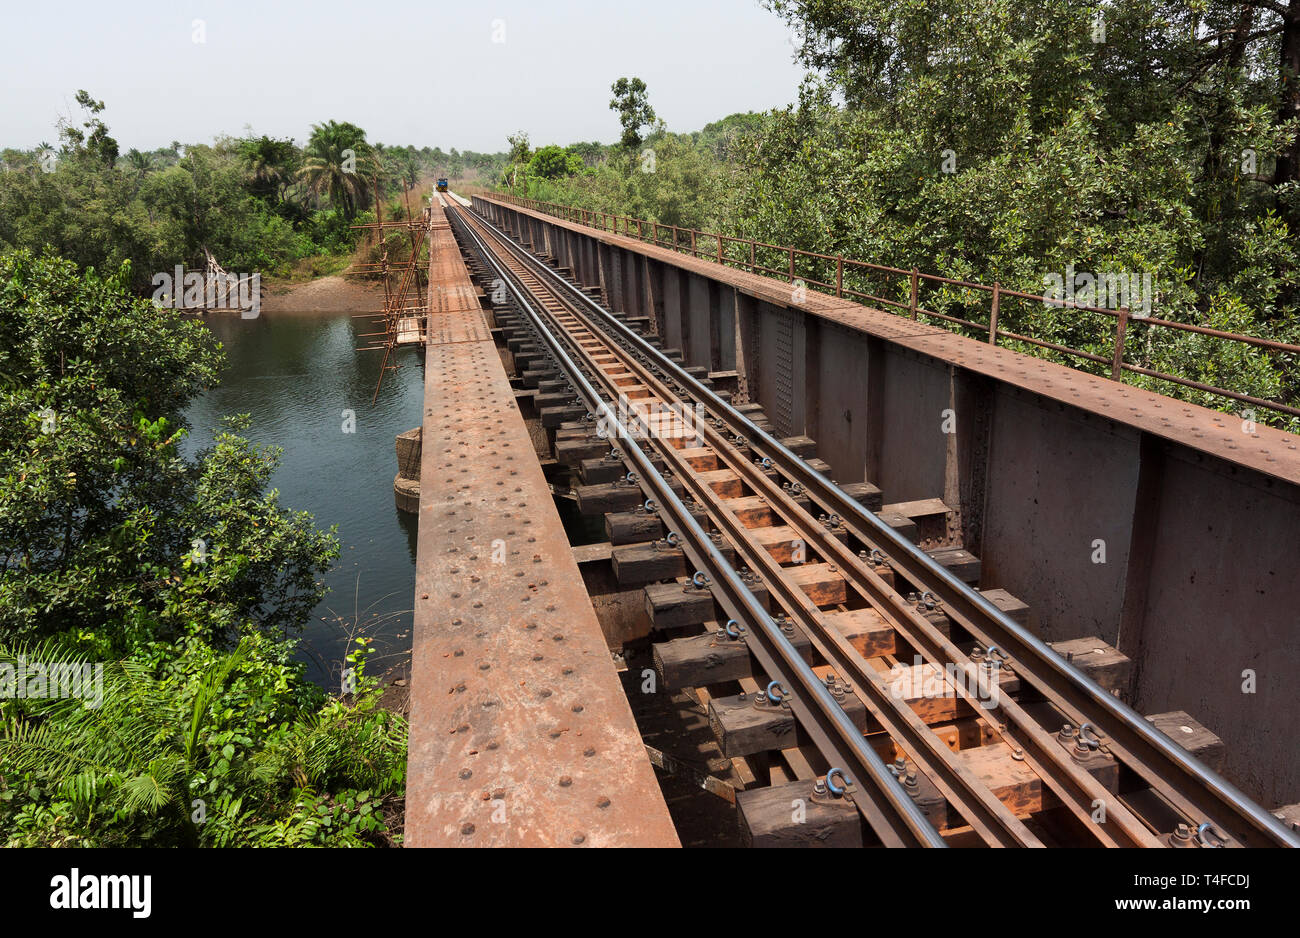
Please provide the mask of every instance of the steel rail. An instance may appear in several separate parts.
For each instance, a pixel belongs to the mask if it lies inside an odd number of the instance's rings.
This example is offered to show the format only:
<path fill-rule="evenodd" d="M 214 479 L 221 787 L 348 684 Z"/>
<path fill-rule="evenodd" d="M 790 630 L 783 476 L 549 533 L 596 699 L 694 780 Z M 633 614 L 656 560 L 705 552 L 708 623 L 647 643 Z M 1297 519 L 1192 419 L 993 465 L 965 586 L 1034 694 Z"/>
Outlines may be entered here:
<path fill-rule="evenodd" d="M 748 554 L 750 568 L 766 568 L 771 591 L 783 595 L 785 608 L 803 621 L 806 634 L 824 658 L 855 678 L 872 699 L 863 702 L 957 810 L 988 843 L 1037 845 L 1039 840 L 957 761 L 952 753 L 908 707 L 892 713 L 889 699 L 878 693 L 879 679 L 843 637 L 827 633 L 814 609 L 784 582 L 784 571 L 761 549 Z M 1108 812 L 1109 829 L 1089 822 L 1096 805 L 1110 800 L 1110 793 L 1048 736 L 1030 716 L 1017 708 L 1011 716 L 1036 756 L 1025 760 L 1064 804 L 1104 846 L 1158 846 L 1146 825 L 1123 806 Z M 726 439 L 706 425 L 703 431 L 715 453 L 729 463 L 790 524 L 799 528 L 824 558 L 837 560 L 849 575 L 858 572 L 858 560 L 770 479 L 738 454 Z M 905 606 L 900 595 L 877 580 L 878 590 L 866 588 L 849 577 L 849 582 L 891 622 L 900 638 L 916 649 L 925 649 L 941 672 L 947 674 L 947 661 L 980 680 L 983 673 L 930 622 Z M 675 396 L 648 368 L 624 357 L 624 364 L 666 401 Z M 962 697 L 975 713 L 991 709 L 983 700 L 1000 699 L 984 687 L 979 701 L 961 682 L 953 682 L 954 696 Z M 720 528 L 727 527 L 738 550 L 749 535 L 726 511 L 714 519 Z M 1021 750 L 1021 739 L 1012 739 L 1004 723 L 989 721 L 1010 749 Z M 690 472 L 671 448 L 661 447 L 665 460 L 676 463 L 678 473 L 689 480 Z M 593 338 L 599 333 L 595 321 L 575 312 Z M 710 504 L 713 496 L 696 486 L 701 503 Z M 1043 763 L 1052 763 L 1064 780 L 1046 771 Z M 929 638 L 923 645 L 913 635 L 919 629 Z M 909 630 L 900 623 L 907 616 L 914 620 Z M 876 709 L 883 699 L 886 710 Z"/>
<path fill-rule="evenodd" d="M 1031 767 L 1072 812 L 1105 845 L 1135 845 L 1154 846 L 1156 842 L 1142 822 L 1122 805 L 1107 816 L 1120 837 L 1116 838 L 1107 829 L 1088 823 L 1089 812 L 1083 805 L 1092 807 L 1109 799 L 1110 795 L 1094 778 L 1070 759 L 1062 747 L 1054 743 L 1028 715 L 1016 708 L 1012 716 L 1035 754 Z M 897 594 L 880 583 L 880 590 L 860 590 L 865 597 L 884 612 L 901 636 L 914 647 L 927 650 L 938 666 L 947 659 L 979 677 L 982 673 L 927 620 L 910 612 Z M 734 464 L 748 477 L 752 487 L 774 505 L 785 502 L 787 516 L 804 515 L 806 531 L 813 520 L 768 479 L 751 467 L 746 459 Z M 953 772 L 952 766 L 931 764 L 928 774 L 948 796 L 954 793 L 953 781 L 963 784 L 959 771 L 955 780 L 949 775 L 940 776 L 935 772 Z M 979 714 L 979 704 L 964 686 L 956 685 L 957 692 Z M 915 620 L 912 630 L 901 627 L 899 613 L 889 614 L 890 606 Z M 839 557 L 847 571 L 854 572 L 859 565 L 856 557 Z M 1008 745 L 1016 745 L 1001 722 L 993 725 Z M 919 644 L 911 633 L 918 628 L 927 634 L 928 642 Z M 1052 762 L 1065 781 L 1044 770 L 1043 762 Z M 959 797 L 951 800 L 969 817 L 973 815 L 969 805 L 962 805 Z M 819 641 L 819 649 L 828 660 L 837 660 Z M 987 837 L 991 829 L 976 822 L 974 826 Z M 831 538 L 830 545 L 842 554 L 846 549 Z M 826 550 L 824 537 L 820 552 L 829 559 L 833 555 Z M 824 533 L 819 526 L 812 526 L 813 536 Z M 871 680 L 849 667 L 862 682 Z M 916 747 L 914 738 L 911 749 L 914 754 L 925 751 Z M 518 246 L 512 246 L 515 253 L 527 257 Z M 529 258 L 532 264 L 543 270 L 536 260 Z M 841 659 L 840 666 L 845 670 L 847 662 Z M 643 373 L 642 380 L 654 381 Z M 938 653 L 940 647 L 947 653 Z"/>
<path fill-rule="evenodd" d="M 768 675 L 794 690 L 789 704 L 825 756 L 851 773 L 847 792 L 867 822 L 886 845 L 943 847 L 945 842 L 868 743 L 812 669 L 800 655 L 648 458 L 578 365 L 563 348 L 562 340 L 546 328 L 521 279 L 499 262 L 485 242 L 459 218 L 467 237 L 479 247 L 482 258 L 501 278 L 543 342 L 593 414 L 599 415 L 614 432 L 626 455 L 641 473 L 638 482 L 656 500 L 678 531 L 686 533 L 683 548 L 698 570 L 709 571 L 720 604 L 732 618 L 749 623 L 748 634 L 758 640 L 749 646 Z M 570 340 L 576 352 L 586 358 L 595 372 L 599 370 L 575 341 Z"/>
<path fill-rule="evenodd" d="M 1040 845 L 1040 841 L 986 787 L 980 783 L 909 707 L 898 707 L 877 675 L 843 637 L 826 631 L 815 608 L 800 591 L 790 589 L 782 569 L 763 548 L 750 544 L 749 567 L 766 569 L 770 589 L 784 598 L 783 606 L 803 622 L 805 632 L 824 658 L 858 681 L 869 698 L 862 701 L 905 752 L 983 839 L 995 845 Z M 993 723 L 995 731 L 1026 761 L 1071 812 L 1106 846 L 1159 846 L 1144 824 L 1122 805 L 1107 816 L 1118 836 L 1090 822 L 1090 810 L 1111 795 L 1022 711 L 1016 721 L 1041 758 L 1028 758 L 1006 731 L 1005 724 Z M 829 542 L 844 555 L 837 559 L 852 572 L 858 560 L 850 554 L 789 497 L 735 451 L 728 441 L 707 425 L 703 428 L 713 451 L 740 474 L 749 476 L 750 485 L 793 523 L 796 515 L 803 517 L 800 526 L 810 542 Z M 676 396 L 648 368 L 638 364 L 604 338 L 595 320 L 566 304 L 580 327 L 595 341 L 601 341 L 667 403 Z M 720 528 L 727 527 L 734 545 L 740 550 L 749 539 L 746 528 L 727 512 L 710 512 Z M 673 449 L 656 441 L 666 462 L 673 464 L 682 477 L 691 482 L 693 473 Z M 960 662 L 966 673 L 980 678 L 982 672 L 948 642 L 948 661 Z M 861 589 L 862 595 L 878 607 L 889 602 L 907 613 L 900 596 L 890 590 L 886 599 Z M 955 692 L 978 714 L 981 705 L 963 684 L 954 683 Z M 537 263 L 500 235 L 518 262 Z M 716 501 L 701 485 L 693 483 L 699 501 L 706 505 Z M 913 615 L 921 627 L 946 640 L 928 620 Z M 1065 783 L 1044 771 L 1043 762 L 1055 763 L 1055 770 L 1066 778 Z M 936 665 L 946 675 L 942 655 L 934 654 Z M 895 625 L 901 639 L 910 637 L 908 631 Z M 824 545 L 818 552 L 831 559 Z M 910 639 L 913 647 L 924 647 Z"/>
<path fill-rule="evenodd" d="M 1004 709 L 1037 754 L 1031 766 L 1044 782 L 1081 821 L 1087 822 L 1097 801 L 1106 802 L 1112 796 L 1086 770 L 1074 763 L 1062 747 L 1054 743 L 1033 718 L 988 686 L 982 671 L 931 622 L 905 605 L 901 596 L 872 571 L 860 566 L 859 558 L 826 531 L 801 506 L 745 458 L 729 459 L 734 470 L 827 561 L 834 560 L 847 581 L 889 622 L 903 642 L 927 654 L 931 664 L 947 674 L 948 663 L 975 677 L 977 693 L 958 680 L 952 683 L 955 695 L 961 697 L 977 715 L 982 715 L 1010 748 L 1019 749 L 1022 739 L 1010 736 L 1004 723 L 989 719 L 992 710 Z M 867 690 L 875 690 L 875 673 L 863 667 L 859 654 L 842 638 L 816 624 L 805 623 L 810 639 L 825 658 L 856 678 Z M 1105 846 L 1155 846 L 1145 824 L 1125 809 L 1111 810 L 1107 817 L 1119 830 L 1119 839 L 1094 823 L 1086 826 Z M 926 773 L 965 816 L 972 817 L 955 794 L 953 774 L 965 776 L 961 766 L 928 763 L 934 769 Z M 786 607 L 800 614 L 794 604 L 804 605 L 797 592 L 785 591 L 779 566 L 770 565 L 764 549 L 749 566 L 769 568 L 769 587 L 787 598 Z M 900 744 L 918 739 L 903 730 L 899 723 L 880 719 Z M 721 436 L 708 444 L 721 456 L 731 448 Z M 731 525 L 733 544 L 745 537 L 743 525 Z M 931 748 L 936 739 L 926 726 L 928 735 L 920 738 L 922 747 Z M 955 759 L 944 744 L 939 759 L 951 764 Z M 1064 780 L 1044 770 L 1043 763 L 1051 762 Z M 728 513 L 722 513 L 719 528 L 735 521 Z M 660 383 L 645 371 L 640 379 L 650 384 Z M 1026 840 L 1033 837 L 1025 830 L 1017 832 Z M 902 719 L 913 716 L 908 709 Z M 985 700 L 1001 701 L 990 706 Z"/>
<path fill-rule="evenodd" d="M 872 715 L 963 818 L 985 841 L 998 846 L 1044 846 L 1039 839 L 965 766 L 907 703 L 894 697 L 885 682 L 847 640 L 820 620 L 821 610 L 783 575 L 785 571 L 764 547 L 753 543 L 743 523 L 721 505 L 711 510 L 707 486 L 687 473 L 685 461 L 677 458 L 677 473 L 695 490 L 696 496 L 750 568 L 761 572 L 772 596 L 801 624 L 806 635 L 825 660 L 851 681 L 849 691 L 857 694 Z"/>
<path fill-rule="evenodd" d="M 805 632 L 827 661 L 863 688 L 858 695 L 875 718 L 960 815 L 990 844 L 1002 846 L 1043 846 L 1040 840 L 995 796 L 910 707 L 893 696 L 883 680 L 845 638 L 823 624 L 818 609 L 802 591 L 788 583 L 787 572 L 762 546 L 755 543 L 743 524 L 717 501 L 716 496 L 698 479 L 678 449 L 659 437 L 653 441 L 666 465 L 693 490 L 693 495 L 754 570 L 762 570 L 772 595 L 780 597 L 782 607 L 802 623 Z M 667 385 L 601 333 L 591 320 L 569 306 L 572 317 L 589 336 L 601 342 L 666 403 L 673 404 L 677 399 Z M 707 424 L 702 434 L 721 462 L 752 470 L 749 461 Z M 811 543 L 824 531 L 821 525 L 805 514 L 799 527 Z M 793 515 L 794 502 L 777 488 L 769 500 L 775 508 L 784 501 L 787 514 Z M 556 327 L 568 331 L 566 325 L 557 321 Z M 977 670 L 968 664 L 971 674 Z"/>
<path fill-rule="evenodd" d="M 618 437 L 623 442 L 632 461 L 642 472 L 650 494 L 659 497 L 684 530 L 691 530 L 705 551 L 692 550 L 692 559 L 700 570 L 711 569 L 722 578 L 716 582 L 727 583 L 730 603 L 722 601 L 728 613 L 768 625 L 766 638 L 777 637 L 757 655 L 773 676 L 784 677 L 790 687 L 802 686 L 813 697 L 821 697 L 822 712 L 807 713 L 823 725 L 821 741 L 829 756 L 840 758 L 848 766 L 859 760 L 851 754 L 841 752 L 825 731 L 825 717 L 829 715 L 834 726 L 870 759 L 874 758 L 876 766 L 865 765 L 868 774 L 886 779 L 893 785 L 887 792 L 898 805 L 911 808 L 913 826 L 919 827 L 923 836 L 914 842 L 937 846 L 943 844 L 934 828 L 915 807 L 851 723 L 820 681 L 780 632 L 737 575 L 641 451 L 623 424 L 617 420 L 583 373 L 561 349 L 555 336 L 541 323 L 537 313 L 525 302 L 509 278 L 509 271 L 496 262 L 479 239 L 475 237 L 487 261 L 500 273 L 532 320 L 539 338 L 548 343 L 572 379 L 583 387 L 582 395 L 597 412 L 619 430 Z M 880 811 L 867 809 L 855 798 L 855 802 L 885 842 L 900 845 L 909 842 L 901 837 L 894 839 L 881 829 Z M 791 700 L 792 710 L 807 709 L 799 707 L 800 696 Z M 594 368 L 595 364 L 584 351 L 577 348 Z"/>
<path fill-rule="evenodd" d="M 532 265 L 564 288 L 571 297 L 596 313 L 607 329 L 612 330 L 691 392 L 738 435 L 760 441 L 769 456 L 794 478 L 818 505 L 842 517 L 853 536 L 881 553 L 912 582 L 924 585 L 943 605 L 950 618 L 987 646 L 994 645 L 1008 652 L 1022 675 L 1049 700 L 1078 723 L 1089 722 L 1099 729 L 1106 747 L 1193 823 L 1209 822 L 1228 829 L 1230 839 L 1246 846 L 1300 846 L 1300 838 L 1214 771 L 1206 767 L 1013 620 L 975 590 L 957 578 L 761 428 L 554 271 L 510 242 Z M 1042 754 L 1049 753 L 1038 734 L 1030 733 L 1028 741 Z"/>
<path fill-rule="evenodd" d="M 784 571 L 762 547 L 751 542 L 746 527 L 721 506 L 709 514 L 744 555 L 751 569 L 765 569 L 770 592 L 783 598 L 782 606 L 803 622 L 805 632 L 823 657 L 859 683 L 869 698 L 862 701 L 973 828 L 990 843 L 1038 845 L 1039 840 L 982 785 L 909 707 L 894 706 L 882 681 L 847 640 L 821 624 L 820 611 L 785 581 Z M 739 456 L 727 440 L 706 425 L 704 435 L 713 451 L 724 461 L 827 561 L 835 560 L 847 581 L 887 619 L 904 642 L 929 654 L 931 664 L 947 675 L 945 664 L 952 663 L 980 685 L 978 696 L 958 680 L 953 682 L 954 696 L 962 697 L 977 715 L 982 714 L 1010 749 L 1020 749 L 1019 739 L 1012 739 L 1001 722 L 989 720 L 989 711 L 1003 705 L 983 702 L 1002 699 L 996 689 L 987 688 L 982 671 L 928 620 L 906 607 L 901 596 L 870 571 L 864 586 L 858 559 L 748 459 Z M 1110 793 L 1046 735 L 1030 716 L 1017 709 L 1013 717 L 1020 731 L 1033 741 L 1035 771 L 1079 820 L 1087 822 L 1096 803 L 1110 799 Z M 1086 826 L 1105 846 L 1156 846 L 1155 840 L 1141 821 L 1122 807 L 1107 816 L 1120 836 L 1092 823 Z M 715 499 L 691 478 L 690 469 L 671 447 L 660 447 L 663 456 L 695 490 L 697 500 L 707 507 Z M 648 370 L 625 360 L 641 380 L 667 400 L 675 396 Z M 1053 763 L 1065 782 L 1042 769 L 1047 761 Z M 927 641 L 917 641 L 917 632 L 925 634 Z"/>

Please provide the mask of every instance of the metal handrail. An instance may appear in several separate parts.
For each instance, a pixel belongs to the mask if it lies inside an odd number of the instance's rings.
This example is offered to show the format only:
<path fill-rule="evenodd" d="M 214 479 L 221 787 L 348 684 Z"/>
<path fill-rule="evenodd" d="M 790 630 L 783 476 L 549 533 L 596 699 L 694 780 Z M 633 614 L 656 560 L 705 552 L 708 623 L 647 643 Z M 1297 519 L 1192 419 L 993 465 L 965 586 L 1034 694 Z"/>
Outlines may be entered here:
<path fill-rule="evenodd" d="M 728 235 L 525 198 L 506 193 L 492 192 L 480 195 L 597 229 L 623 235 L 764 276 L 782 277 L 836 297 L 863 300 L 904 311 L 913 320 L 923 316 L 987 334 L 988 343 L 996 346 L 1001 337 L 1111 368 L 1109 378 L 1121 382 L 1125 371 L 1271 410 L 1293 417 L 1300 417 L 1300 408 L 1123 361 L 1130 326 L 1141 324 L 1236 342 L 1279 354 L 1300 354 L 1299 345 L 1133 313 L 1128 307 L 1113 309 L 1009 289 L 996 282 L 991 285 L 894 267 Z M 1049 306 L 1108 316 L 1114 319 L 1112 354 L 1110 358 L 1087 351 L 999 328 L 1000 303 L 1008 298 L 1044 303 Z M 920 305 L 920 287 L 923 282 L 990 294 L 990 314 L 988 324 L 926 309 Z M 845 270 L 909 277 L 909 300 L 904 302 L 845 287 Z M 835 263 L 835 283 L 797 276 L 796 259 Z M 786 256 L 785 270 L 761 264 L 760 251 L 774 251 Z M 728 244 L 748 247 L 748 260 L 738 260 L 723 248 Z M 713 251 L 700 250 L 700 239 L 716 245 Z"/>

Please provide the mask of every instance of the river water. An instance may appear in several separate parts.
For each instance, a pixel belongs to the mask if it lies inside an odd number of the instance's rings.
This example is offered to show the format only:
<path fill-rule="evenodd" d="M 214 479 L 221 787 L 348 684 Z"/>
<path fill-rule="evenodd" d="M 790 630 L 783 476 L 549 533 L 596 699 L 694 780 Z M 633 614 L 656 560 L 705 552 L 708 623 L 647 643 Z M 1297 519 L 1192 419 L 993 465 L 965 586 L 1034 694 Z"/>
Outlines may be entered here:
<path fill-rule="evenodd" d="M 284 454 L 271 482 L 285 508 L 311 512 L 322 529 L 337 524 L 342 555 L 324 579 L 331 589 L 303 633 L 299 657 L 307 663 L 310 678 L 336 691 L 343 661 L 355 634 L 374 637 L 368 673 L 376 676 L 408 659 L 411 641 L 416 535 L 416 518 L 396 510 L 392 485 L 396 470 L 394 436 L 420 425 L 424 371 L 415 350 L 402 350 L 394 360 L 400 367 L 386 375 L 376 403 L 371 403 L 384 353 L 357 350 L 372 340 L 357 335 L 374 330 L 369 321 L 338 313 L 281 313 L 264 311 L 256 320 L 214 316 L 205 321 L 226 348 L 227 366 L 221 385 L 203 394 L 186 412 L 193 429 L 186 445 L 186 456 L 210 445 L 224 415 L 250 413 L 253 422 L 243 434 L 253 442 L 281 447 Z M 355 413 L 355 429 L 346 433 L 346 410 Z"/>

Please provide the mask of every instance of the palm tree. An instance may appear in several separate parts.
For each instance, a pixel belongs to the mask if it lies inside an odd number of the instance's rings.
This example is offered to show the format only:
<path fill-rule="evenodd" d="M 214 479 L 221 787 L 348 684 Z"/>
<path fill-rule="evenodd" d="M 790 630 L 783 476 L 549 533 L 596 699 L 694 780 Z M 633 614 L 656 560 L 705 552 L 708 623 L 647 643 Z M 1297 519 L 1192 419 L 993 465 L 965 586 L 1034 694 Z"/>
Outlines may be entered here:
<path fill-rule="evenodd" d="M 250 176 L 250 189 L 263 198 L 285 201 L 286 191 L 293 183 L 297 175 L 298 151 L 291 139 L 278 140 L 264 135 L 258 138 L 248 138 L 239 141 L 238 150 L 248 169 Z"/>
<path fill-rule="evenodd" d="M 54 146 L 46 141 L 42 141 L 37 148 L 35 155 L 38 165 L 43 168 L 45 160 L 55 154 L 56 150 Z"/>
<path fill-rule="evenodd" d="M 155 169 L 155 159 L 152 154 L 140 152 L 137 148 L 131 148 L 125 156 L 125 162 L 128 175 L 135 177 L 135 192 L 138 192 L 140 187 L 148 173 Z"/>
<path fill-rule="evenodd" d="M 419 181 L 420 173 L 423 167 L 422 162 L 417 152 L 412 148 L 408 148 L 401 161 L 404 184 L 406 188 L 413 189 Z"/>
<path fill-rule="evenodd" d="M 314 195 L 327 194 L 332 205 L 350 219 L 369 203 L 369 186 L 381 171 L 374 150 L 366 141 L 364 130 L 346 122 L 328 121 L 324 124 L 313 125 L 311 136 L 304 150 L 303 166 L 299 173 Z"/>

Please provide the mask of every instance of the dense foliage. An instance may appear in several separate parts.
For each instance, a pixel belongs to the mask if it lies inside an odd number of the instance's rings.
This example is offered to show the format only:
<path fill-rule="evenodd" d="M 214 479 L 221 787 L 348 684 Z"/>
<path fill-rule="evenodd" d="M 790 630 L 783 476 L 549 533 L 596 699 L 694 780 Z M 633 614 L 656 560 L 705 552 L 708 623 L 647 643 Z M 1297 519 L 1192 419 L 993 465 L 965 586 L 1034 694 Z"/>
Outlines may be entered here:
<path fill-rule="evenodd" d="M 1123 0 L 1098 7 L 1056 2 L 1027 5 L 998 0 L 978 4 L 868 0 L 769 3 L 804 35 L 801 57 L 820 76 L 807 82 L 798 105 L 772 115 L 764 131 L 741 155 L 743 186 L 736 190 L 729 214 L 745 232 L 815 250 L 1043 293 L 1049 275 L 1077 271 L 1152 275 L 1155 316 L 1295 342 L 1300 259 L 1294 234 L 1300 215 L 1300 180 L 1284 159 L 1300 135 L 1295 72 L 1279 66 L 1284 42 L 1300 40 L 1300 11 L 1269 3 L 1175 3 Z M 1291 403 L 1300 396 L 1295 366 L 1228 343 L 1145 326 L 1127 347 L 1127 361 Z M 1104 317 L 1020 302 L 1003 307 L 1006 328 L 1110 357 L 1112 324 Z M 953 293 L 927 302 L 985 321 L 987 305 Z M 1190 397 L 1214 407 L 1226 402 L 1192 393 Z"/>
<path fill-rule="evenodd" d="M 767 6 L 794 26 L 809 75 L 794 105 L 767 114 L 734 115 L 687 137 L 656 126 L 642 145 L 656 157 L 650 170 L 639 152 L 608 146 L 594 172 L 551 178 L 521 172 L 510 187 L 516 194 L 765 241 L 1042 295 L 1071 274 L 1149 276 L 1156 317 L 1300 343 L 1300 253 L 1295 236 L 1300 207 L 1300 5 L 1266 0 L 1179 3 L 1133 0 L 1086 6 L 1057 0 L 1028 5 L 1002 0 L 766 0 Z M 1220 340 L 1137 323 L 1126 342 L 1125 361 L 1269 399 L 1300 405 L 1300 372 L 1292 359 Z M 1114 320 L 1104 315 L 1009 299 L 1000 309 L 1003 328 L 1111 358 Z M 987 323 L 988 295 L 927 286 L 923 307 Z M 847 287 L 906 301 L 908 278 L 848 275 Z M 1213 407 L 1240 410 L 1232 401 L 1130 374 L 1124 379 Z M 1027 345 L 1018 348 L 1108 374 L 1108 367 Z M 800 276 L 834 282 L 834 265 L 804 264 Z"/>
<path fill-rule="evenodd" d="M 85 266 L 114 271 L 130 260 L 133 288 L 143 291 L 155 272 L 172 270 L 176 264 L 202 268 L 205 247 L 231 272 L 288 276 L 300 270 L 312 274 L 338 271 L 357 245 L 359 236 L 349 225 L 373 220 L 374 196 L 388 201 L 386 218 L 404 210 L 402 195 L 428 177 L 491 174 L 499 170 L 505 156 L 369 143 L 364 130 L 351 123 L 328 121 L 315 125 L 305 145 L 271 137 L 220 138 L 212 144 L 172 145 L 149 153 L 131 149 L 122 155 L 102 118 L 104 105 L 82 90 L 77 97 L 84 121 L 60 121 L 58 147 L 45 143 L 32 150 L 4 149 L 0 186 L 0 247 L 53 253 Z"/>
<path fill-rule="evenodd" d="M 278 453 L 256 448 L 237 435 L 238 422 L 192 460 L 179 455 L 184 407 L 220 372 L 220 346 L 203 325 L 131 295 L 129 265 L 106 277 L 64 261 L 19 251 L 0 255 L 0 615 L 0 619 L 0 694 L 0 830 L 9 844 L 121 844 L 384 843 L 392 841 L 403 785 L 405 729 L 400 719 L 375 707 L 379 689 L 364 674 L 364 643 L 354 653 L 355 693 L 338 700 L 308 682 L 292 656 L 294 635 L 324 593 L 318 577 L 339 554 L 334 534 L 317 530 L 308 514 L 286 510 L 267 487 Z M 101 694 L 24 699 L 23 664 L 103 665 Z"/>
<path fill-rule="evenodd" d="M 502 186 L 518 195 L 596 210 L 608 211 L 685 227 L 708 227 L 726 223 L 718 208 L 725 193 L 732 144 L 761 121 L 760 115 L 735 115 L 693 134 L 673 134 L 658 122 L 636 148 L 585 141 L 565 147 L 550 145 L 531 150 L 526 135 L 513 136 L 511 160 L 500 180 Z"/>

